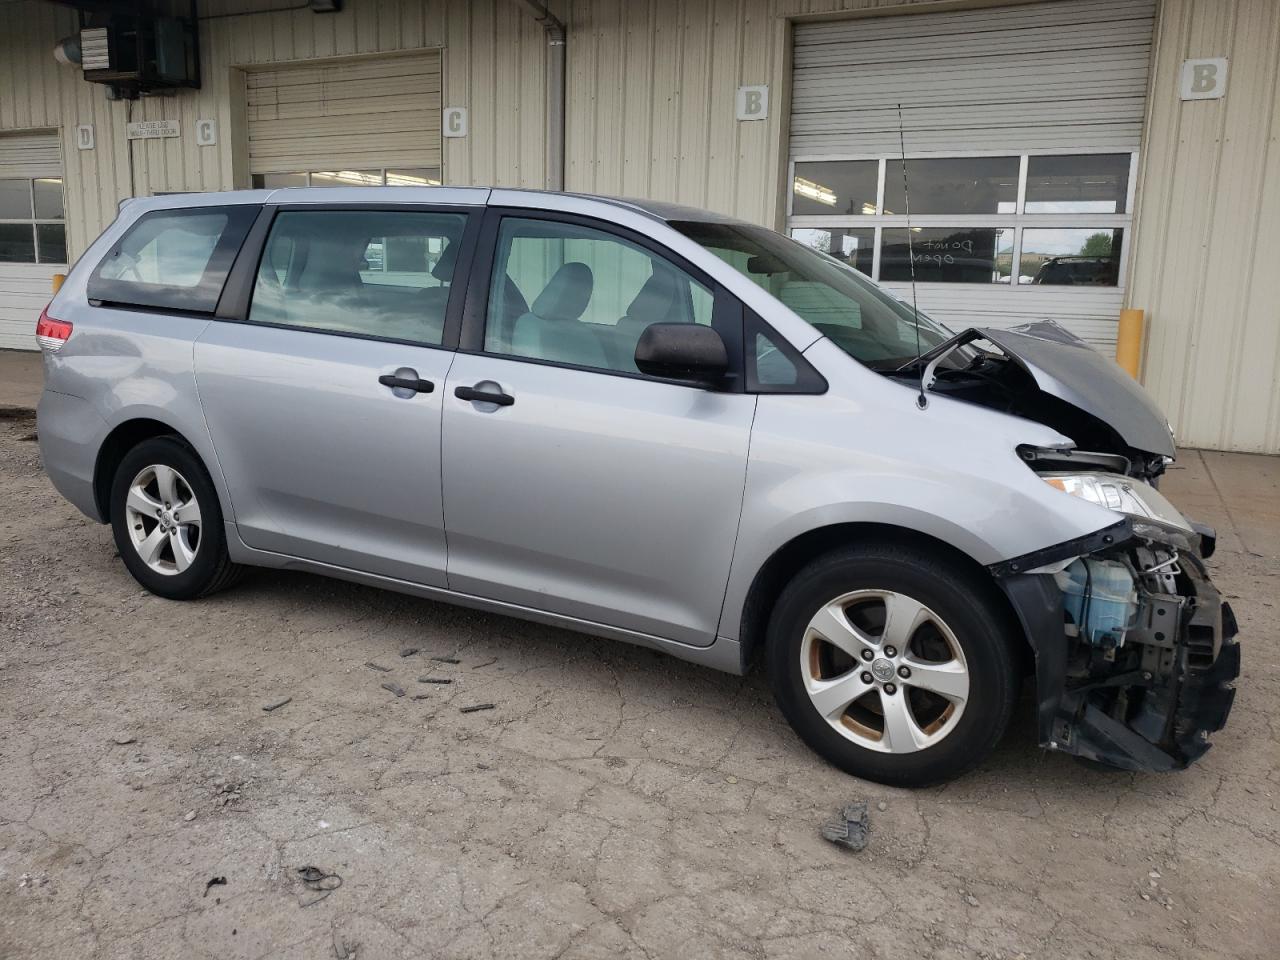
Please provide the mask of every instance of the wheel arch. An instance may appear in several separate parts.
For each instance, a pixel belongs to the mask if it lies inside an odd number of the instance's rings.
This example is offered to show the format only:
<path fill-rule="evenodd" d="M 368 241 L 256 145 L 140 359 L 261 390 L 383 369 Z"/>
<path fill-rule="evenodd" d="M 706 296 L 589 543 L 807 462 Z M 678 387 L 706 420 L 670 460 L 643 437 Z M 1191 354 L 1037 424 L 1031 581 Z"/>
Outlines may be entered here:
<path fill-rule="evenodd" d="M 981 585 L 988 600 L 1006 622 L 1011 635 L 1024 638 L 1014 652 L 1022 673 L 1029 671 L 1033 663 L 1031 646 L 1026 641 L 1025 631 L 1006 595 L 999 588 L 984 565 L 956 546 L 936 537 L 908 527 L 881 522 L 851 521 L 830 524 L 808 530 L 792 538 L 773 552 L 754 575 L 742 608 L 739 635 L 740 652 L 744 672 L 757 660 L 765 644 L 767 628 L 777 599 L 795 572 L 824 554 L 856 543 L 883 542 L 912 546 L 935 555 L 941 555 Z"/>
<path fill-rule="evenodd" d="M 110 494 L 116 470 L 129 451 L 146 440 L 164 436 L 174 437 L 184 445 L 199 459 L 211 478 L 221 500 L 224 516 L 228 515 L 226 502 L 215 472 L 207 457 L 180 430 L 169 423 L 149 416 L 139 416 L 122 421 L 111 428 L 100 445 L 95 462 L 93 477 L 93 490 L 95 504 L 104 522 L 111 523 Z"/>

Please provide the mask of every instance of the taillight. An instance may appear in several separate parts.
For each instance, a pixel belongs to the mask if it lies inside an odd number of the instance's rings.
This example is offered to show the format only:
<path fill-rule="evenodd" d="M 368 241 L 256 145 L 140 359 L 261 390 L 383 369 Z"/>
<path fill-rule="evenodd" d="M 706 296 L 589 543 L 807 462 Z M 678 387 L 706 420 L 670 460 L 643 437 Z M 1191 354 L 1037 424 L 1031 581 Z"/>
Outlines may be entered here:
<path fill-rule="evenodd" d="M 41 348 L 47 352 L 53 353 L 59 350 L 71 335 L 74 326 L 68 322 L 49 317 L 47 305 L 39 317 L 36 328 L 36 338 Z"/>

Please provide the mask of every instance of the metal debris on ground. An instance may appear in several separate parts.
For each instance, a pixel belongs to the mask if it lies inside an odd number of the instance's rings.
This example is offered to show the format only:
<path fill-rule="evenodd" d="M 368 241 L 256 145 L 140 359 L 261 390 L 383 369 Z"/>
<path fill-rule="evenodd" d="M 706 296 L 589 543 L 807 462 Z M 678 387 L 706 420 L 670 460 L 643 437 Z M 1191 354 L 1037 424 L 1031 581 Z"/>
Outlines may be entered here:
<path fill-rule="evenodd" d="M 365 666 L 373 670 L 380 672 L 391 672 L 391 668 L 386 667 L 371 661 L 366 661 Z"/>
<path fill-rule="evenodd" d="M 358 948 L 358 944 L 356 943 L 337 938 L 335 933 L 332 938 L 335 960 L 356 960 Z"/>
<path fill-rule="evenodd" d="M 432 656 L 430 659 L 434 661 L 456 665 L 461 663 L 460 659 L 444 656 Z"/>
<path fill-rule="evenodd" d="M 312 865 L 307 865 L 296 869 L 301 881 L 308 890 L 319 895 L 312 898 L 304 899 L 300 898 L 299 905 L 303 907 L 311 906 L 325 899 L 335 890 L 342 886 L 342 878 L 335 873 L 327 872 Z"/>
<path fill-rule="evenodd" d="M 227 883 L 227 878 L 224 876 L 215 876 L 208 880 L 205 887 L 203 896 L 207 897 L 209 890 L 214 886 L 225 886 Z"/>
<path fill-rule="evenodd" d="M 396 684 L 391 682 L 385 682 L 380 685 L 382 689 L 384 689 L 392 693 L 397 697 L 403 697 L 405 694 L 405 690 Z"/>
<path fill-rule="evenodd" d="M 490 665 L 498 661 L 498 657 L 495 656 L 481 663 L 475 665 L 470 669 L 476 670 Z"/>
<path fill-rule="evenodd" d="M 430 695 L 426 694 L 420 694 L 414 695 L 412 697 L 413 700 L 425 700 L 430 699 Z"/>
<path fill-rule="evenodd" d="M 459 712 L 464 714 L 487 710 L 495 709 L 497 704 L 489 703 L 482 703 L 461 707 Z"/>
<path fill-rule="evenodd" d="M 262 709 L 266 712 L 271 712 L 291 702 L 292 698 L 290 697 L 286 697 L 263 705 Z"/>
<path fill-rule="evenodd" d="M 837 845 L 856 852 L 865 849 L 869 838 L 869 824 L 867 804 L 863 800 L 845 805 L 842 809 L 839 818 L 823 824 L 821 834 L 824 839 Z"/>
<path fill-rule="evenodd" d="M 417 647 L 406 647 L 401 650 L 399 654 L 401 658 L 406 658 L 420 652 L 421 648 Z"/>
<path fill-rule="evenodd" d="M 450 678 L 446 678 L 426 676 L 419 677 L 417 682 L 425 684 L 449 684 L 454 681 Z"/>

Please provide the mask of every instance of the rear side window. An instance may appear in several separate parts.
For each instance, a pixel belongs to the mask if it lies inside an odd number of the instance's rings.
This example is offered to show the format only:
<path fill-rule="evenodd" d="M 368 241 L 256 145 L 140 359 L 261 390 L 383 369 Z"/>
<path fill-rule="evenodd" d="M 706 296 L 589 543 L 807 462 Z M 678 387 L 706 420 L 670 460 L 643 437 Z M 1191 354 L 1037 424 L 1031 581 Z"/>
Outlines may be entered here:
<path fill-rule="evenodd" d="M 240 205 L 155 211 L 142 216 L 109 251 L 90 277 L 87 290 L 90 300 L 194 312 L 214 312 L 225 281 L 240 246 L 259 211 L 259 207 Z"/>

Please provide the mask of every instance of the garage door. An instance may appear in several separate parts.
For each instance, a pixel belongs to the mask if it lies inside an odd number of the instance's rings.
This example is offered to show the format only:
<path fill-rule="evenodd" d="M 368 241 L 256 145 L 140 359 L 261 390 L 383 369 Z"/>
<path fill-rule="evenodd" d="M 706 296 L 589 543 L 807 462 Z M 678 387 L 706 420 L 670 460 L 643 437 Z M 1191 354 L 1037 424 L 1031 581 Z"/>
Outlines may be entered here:
<path fill-rule="evenodd" d="M 321 65 L 294 66 L 250 72 L 246 78 L 249 164 L 256 186 L 416 184 L 440 181 L 440 57 L 433 53 L 361 59 Z"/>
<path fill-rule="evenodd" d="M 1155 9 L 1154 0 L 1076 0 L 952 12 L 799 24 L 795 27 L 789 226 L 796 239 L 846 260 L 906 298 L 914 265 L 920 307 L 952 327 L 1009 325 L 1052 317 L 1103 349 L 1112 349 L 1124 286 Z M 904 191 L 899 130 L 899 103 L 908 185 Z"/>
<path fill-rule="evenodd" d="M 37 349 L 34 334 L 36 319 L 51 297 L 51 275 L 67 270 L 66 236 L 59 141 L 56 131 L 0 135 L 0 348 Z"/>

